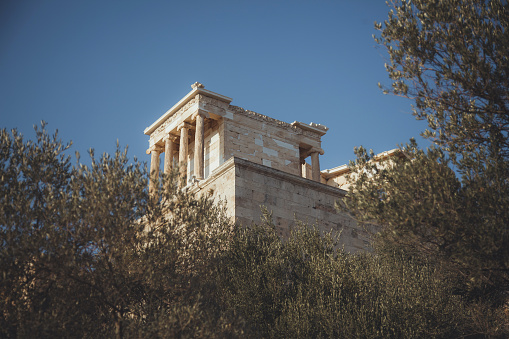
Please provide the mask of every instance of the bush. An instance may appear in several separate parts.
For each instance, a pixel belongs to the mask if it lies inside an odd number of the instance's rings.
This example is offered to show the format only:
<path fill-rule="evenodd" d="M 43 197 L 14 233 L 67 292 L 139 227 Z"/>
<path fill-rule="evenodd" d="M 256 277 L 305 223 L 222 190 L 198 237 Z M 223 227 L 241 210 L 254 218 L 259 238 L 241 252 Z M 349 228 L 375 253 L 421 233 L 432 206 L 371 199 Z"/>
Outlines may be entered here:
<path fill-rule="evenodd" d="M 405 253 L 384 250 L 354 255 L 336 249 L 336 241 L 331 234 L 323 235 L 316 229 L 302 225 L 292 231 L 289 239 L 281 242 L 268 215 L 263 223 L 246 228 L 237 228 L 230 249 L 222 261 L 220 275 L 222 281 L 220 290 L 223 308 L 233 310 L 245 321 L 248 327 L 245 331 L 255 337 L 296 338 L 360 338 L 405 337 L 448 338 L 473 333 L 467 322 L 469 311 L 464 300 L 455 293 L 455 280 L 447 277 L 441 269 L 431 263 L 415 259 Z"/>

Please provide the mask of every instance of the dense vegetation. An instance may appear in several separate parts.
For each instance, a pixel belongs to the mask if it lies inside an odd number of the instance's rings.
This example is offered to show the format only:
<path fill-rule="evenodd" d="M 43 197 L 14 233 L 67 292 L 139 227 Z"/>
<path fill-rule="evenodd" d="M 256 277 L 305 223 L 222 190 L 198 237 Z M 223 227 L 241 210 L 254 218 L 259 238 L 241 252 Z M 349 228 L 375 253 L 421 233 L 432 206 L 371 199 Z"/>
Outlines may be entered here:
<path fill-rule="evenodd" d="M 354 338 L 405 337 L 455 337 L 474 334 L 504 336 L 504 314 L 498 309 L 463 295 L 458 279 L 433 258 L 429 260 L 398 249 L 382 247 L 373 252 L 351 255 L 338 249 L 333 235 L 323 235 L 311 227 L 302 225 L 294 229 L 289 239 L 283 241 L 277 236 L 268 211 L 259 225 L 240 227 L 231 224 L 220 205 L 215 205 L 209 196 L 197 197 L 187 190 L 178 189 L 175 174 L 161 179 L 157 200 L 148 195 L 146 168 L 138 163 L 129 164 L 125 152 L 119 151 L 112 157 L 104 154 L 98 161 L 92 156 L 91 166 L 70 165 L 70 159 L 62 154 L 68 147 L 42 129 L 37 130 L 37 141 L 26 141 L 16 132 L 0 131 L 0 158 L 0 271 L 0 337 L 331 337 Z"/>
<path fill-rule="evenodd" d="M 392 8 L 386 21 L 375 25 L 380 34 L 374 39 L 386 49 L 390 59 L 386 67 L 392 82 L 390 89 L 382 86 L 385 92 L 414 100 L 413 114 L 418 119 L 426 120 L 429 128 L 422 134 L 432 142 L 432 148 L 421 150 L 413 140 L 401 149 L 401 157 L 379 161 L 362 147 L 357 150 L 358 159 L 352 165 L 354 182 L 349 195 L 340 205 L 361 221 L 376 222 L 384 227 L 377 240 L 381 247 L 403 251 L 415 260 L 432 261 L 435 268 L 440 267 L 444 276 L 455 279 L 455 292 L 467 301 L 471 314 L 493 314 L 501 314 L 500 323 L 492 326 L 494 333 L 507 333 L 509 325 L 509 53 L 509 6 L 507 1 L 445 0 L 397 0 L 390 3 Z"/>

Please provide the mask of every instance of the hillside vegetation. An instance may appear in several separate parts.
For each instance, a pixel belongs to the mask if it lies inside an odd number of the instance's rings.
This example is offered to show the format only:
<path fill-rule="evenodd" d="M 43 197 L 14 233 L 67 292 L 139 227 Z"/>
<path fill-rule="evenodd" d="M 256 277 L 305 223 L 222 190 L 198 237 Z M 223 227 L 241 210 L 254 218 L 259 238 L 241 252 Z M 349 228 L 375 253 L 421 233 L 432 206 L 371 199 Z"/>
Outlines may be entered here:
<path fill-rule="evenodd" d="M 268 211 L 263 220 L 248 227 L 232 226 L 220 205 L 214 205 L 210 197 L 199 197 L 178 188 L 175 174 L 160 178 L 158 200 L 148 195 L 147 168 L 136 161 L 131 165 L 124 151 L 119 150 L 112 156 L 104 155 L 97 159 L 92 155 L 91 165 L 72 164 L 63 152 L 70 147 L 45 131 L 44 126 L 37 130 L 37 141 L 25 140 L 16 132 L 0 131 L 0 271 L 0 337 L 259 337 L 332 338 L 429 337 L 445 338 L 467 336 L 503 337 L 507 335 L 507 315 L 500 303 L 472 297 L 464 287 L 464 280 L 442 262 L 407 251 L 404 247 L 378 246 L 373 251 L 357 255 L 348 254 L 337 248 L 334 235 L 322 235 L 311 226 L 302 225 L 293 230 L 289 239 L 283 241 L 277 236 Z"/>

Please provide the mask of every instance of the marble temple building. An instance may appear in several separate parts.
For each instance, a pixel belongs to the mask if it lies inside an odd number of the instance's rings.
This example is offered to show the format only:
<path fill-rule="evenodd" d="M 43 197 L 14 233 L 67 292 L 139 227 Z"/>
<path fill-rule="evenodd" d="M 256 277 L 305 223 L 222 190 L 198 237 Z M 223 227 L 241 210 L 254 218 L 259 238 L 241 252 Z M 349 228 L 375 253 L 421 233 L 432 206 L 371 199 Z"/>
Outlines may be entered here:
<path fill-rule="evenodd" d="M 165 173 L 178 164 L 181 175 L 186 177 L 187 188 L 199 192 L 212 192 L 215 197 L 226 201 L 227 212 L 236 222 L 247 225 L 260 220 L 262 205 L 272 212 L 275 225 L 280 236 L 287 237 L 291 228 L 299 220 L 311 225 L 315 224 L 320 230 L 341 232 L 341 241 L 347 251 L 356 251 L 366 247 L 368 234 L 347 215 L 337 211 L 334 207 L 335 201 L 346 193 L 347 184 L 345 177 L 349 167 L 345 165 L 328 170 L 320 170 L 320 157 L 325 153 L 321 147 L 321 139 L 329 129 L 321 124 L 297 122 L 288 123 L 232 105 L 232 98 L 207 90 L 201 83 L 194 83 L 192 90 L 144 131 L 149 137 L 149 147 L 146 153 L 151 155 L 151 173 L 158 174 L 162 160 Z"/>

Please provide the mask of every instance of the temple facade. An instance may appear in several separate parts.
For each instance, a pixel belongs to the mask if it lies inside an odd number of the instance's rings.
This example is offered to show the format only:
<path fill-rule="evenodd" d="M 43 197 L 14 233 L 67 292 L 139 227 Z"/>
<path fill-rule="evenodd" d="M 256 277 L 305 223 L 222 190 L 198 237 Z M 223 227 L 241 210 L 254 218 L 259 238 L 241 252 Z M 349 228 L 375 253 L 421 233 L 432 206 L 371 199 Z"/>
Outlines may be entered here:
<path fill-rule="evenodd" d="M 287 123 L 230 104 L 232 99 L 204 88 L 202 84 L 194 83 L 190 92 L 143 132 L 149 136 L 149 147 L 146 153 L 151 155 L 151 173 L 157 175 L 163 162 L 163 170 L 167 172 L 178 164 L 181 176 L 186 177 L 187 189 L 199 192 L 212 192 L 215 198 L 226 201 L 227 212 L 236 222 L 247 225 L 260 220 L 262 205 L 271 211 L 278 233 L 283 237 L 287 237 L 292 227 L 299 221 L 316 226 L 323 231 L 341 232 L 341 241 L 347 251 L 356 251 L 367 247 L 368 233 L 357 225 L 350 217 L 335 210 L 334 202 L 345 194 L 347 166 L 341 166 L 328 170 L 320 170 L 320 157 L 325 153 L 321 147 L 321 138 L 329 129 L 321 124 L 299 122 Z"/>

